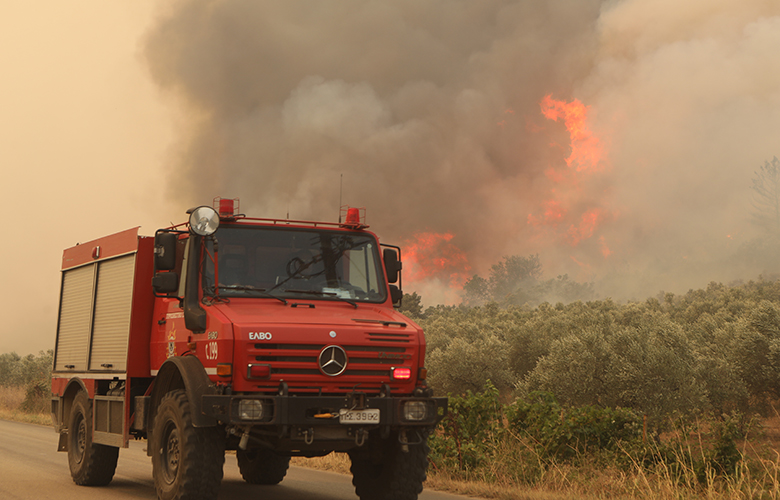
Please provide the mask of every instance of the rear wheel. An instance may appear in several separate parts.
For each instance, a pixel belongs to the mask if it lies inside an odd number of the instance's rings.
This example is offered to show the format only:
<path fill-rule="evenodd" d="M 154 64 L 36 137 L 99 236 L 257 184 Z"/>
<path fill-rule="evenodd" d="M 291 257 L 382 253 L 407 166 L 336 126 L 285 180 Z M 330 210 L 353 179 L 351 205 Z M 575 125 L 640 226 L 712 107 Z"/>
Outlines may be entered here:
<path fill-rule="evenodd" d="M 362 500 L 416 500 L 423 488 L 428 464 L 427 458 L 429 450 L 426 432 L 420 432 L 420 443 L 408 446 L 408 452 L 404 452 L 397 433 L 391 433 L 388 439 L 382 439 L 377 436 L 369 440 L 365 446 L 349 452 L 351 460 L 351 470 L 356 493 Z"/>
<path fill-rule="evenodd" d="M 245 481 L 252 484 L 273 485 L 280 483 L 285 476 L 289 466 L 290 457 L 282 456 L 278 455 L 272 451 L 264 448 L 247 450 L 239 450 L 236 452 L 237 460 L 240 472 Z"/>
<path fill-rule="evenodd" d="M 158 500 L 209 500 L 216 499 L 223 474 L 224 452 L 224 443 L 215 427 L 195 428 L 192 423 L 191 407 L 184 390 L 174 390 L 163 397 L 154 420 L 152 457 L 153 473 Z"/>
<path fill-rule="evenodd" d="M 75 397 L 72 405 L 68 423 L 68 459 L 70 471 L 74 482 L 79 485 L 90 486 L 102 486 L 110 483 L 114 475 L 118 459 L 119 448 L 92 443 L 92 403 L 85 392 L 81 391 Z"/>

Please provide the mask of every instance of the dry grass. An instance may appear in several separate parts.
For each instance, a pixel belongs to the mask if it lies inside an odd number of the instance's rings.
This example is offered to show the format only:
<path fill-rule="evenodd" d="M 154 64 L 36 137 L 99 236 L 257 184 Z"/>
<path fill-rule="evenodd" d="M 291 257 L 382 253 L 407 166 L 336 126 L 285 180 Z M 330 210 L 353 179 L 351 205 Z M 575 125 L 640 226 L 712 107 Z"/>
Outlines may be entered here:
<path fill-rule="evenodd" d="M 31 423 L 41 425 L 52 425 L 52 422 L 50 413 L 28 413 L 24 412 L 19 409 L 24 401 L 26 391 L 24 387 L 12 387 L 0 386 L 0 419 L 21 422 Z"/>
<path fill-rule="evenodd" d="M 319 470 L 335 472 L 345 474 L 350 474 L 350 460 L 346 453 L 337 453 L 335 452 L 323 457 L 308 458 L 298 457 L 293 457 L 291 461 L 291 465 L 306 467 Z"/>
<path fill-rule="evenodd" d="M 502 500 L 566 500 L 570 499 L 587 500 L 599 498 L 581 491 L 577 487 L 562 491 L 548 490 L 514 484 L 505 484 L 481 482 L 470 482 L 454 479 L 444 474 L 429 473 L 426 488 L 475 497 Z"/>
<path fill-rule="evenodd" d="M 0 385 L 0 409 L 16 409 L 21 405 L 25 397 L 25 389 L 22 387 L 8 387 Z"/>
<path fill-rule="evenodd" d="M 637 463 L 622 468 L 591 463 L 575 466 L 548 462 L 532 484 L 518 484 L 505 473 L 508 466 L 497 461 L 490 466 L 491 473 L 483 477 L 473 477 L 467 482 L 431 464 L 425 488 L 480 498 L 503 500 L 711 500 L 780 500 L 780 454 L 774 446 L 775 424 L 780 424 L 780 419 L 764 421 L 764 431 L 750 441 L 740 442 L 740 454 L 746 458 L 738 467 L 736 473 L 726 477 L 714 477 L 712 471 L 702 481 L 690 460 L 690 456 L 699 456 L 705 450 L 696 448 L 704 444 L 695 438 L 689 448 L 681 449 L 681 454 L 669 463 L 660 459 L 654 468 Z M 325 457 L 309 459 L 294 458 L 292 464 L 349 475 L 350 460 L 345 453 L 334 453 Z M 510 457 L 510 450 L 502 450 L 502 457 Z"/>

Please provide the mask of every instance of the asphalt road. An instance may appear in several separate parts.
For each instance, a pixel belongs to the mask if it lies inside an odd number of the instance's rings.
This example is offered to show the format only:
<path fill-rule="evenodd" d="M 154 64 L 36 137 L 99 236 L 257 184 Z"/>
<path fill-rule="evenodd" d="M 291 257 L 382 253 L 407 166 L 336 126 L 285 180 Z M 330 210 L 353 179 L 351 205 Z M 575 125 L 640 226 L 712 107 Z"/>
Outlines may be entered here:
<path fill-rule="evenodd" d="M 144 450 L 146 442 L 132 442 L 130 448 L 120 450 L 118 466 L 112 483 L 106 487 L 83 487 L 75 485 L 71 480 L 67 462 L 67 454 L 56 452 L 58 435 L 49 427 L 0 420 L 0 499 L 7 500 L 57 499 L 62 500 L 145 499 L 152 500 L 156 499 L 153 483 L 151 462 Z M 219 499 L 242 500 L 345 500 L 356 500 L 350 476 L 292 466 L 283 482 L 275 486 L 249 485 L 240 477 L 234 454 L 227 454 Z M 420 496 L 420 500 L 464 500 L 466 497 L 425 490 Z"/>

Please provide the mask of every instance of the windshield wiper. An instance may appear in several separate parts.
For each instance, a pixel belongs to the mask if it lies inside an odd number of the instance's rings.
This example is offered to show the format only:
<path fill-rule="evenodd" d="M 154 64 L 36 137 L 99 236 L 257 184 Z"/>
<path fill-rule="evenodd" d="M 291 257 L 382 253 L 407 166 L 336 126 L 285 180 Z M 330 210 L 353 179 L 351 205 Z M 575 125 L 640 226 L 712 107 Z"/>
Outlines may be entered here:
<path fill-rule="evenodd" d="M 259 294 L 265 298 L 272 298 L 278 300 L 282 302 L 286 305 L 288 303 L 286 299 L 283 298 L 270 293 L 266 289 L 262 289 L 254 287 L 250 285 L 218 285 L 217 289 L 218 288 L 222 290 L 233 290 L 254 292 Z"/>
<path fill-rule="evenodd" d="M 313 290 L 286 289 L 285 289 L 284 290 L 285 292 L 305 294 L 332 297 L 345 302 L 349 303 L 357 309 L 358 305 L 355 301 L 340 296 L 336 293 L 332 292 L 328 292 Z"/>

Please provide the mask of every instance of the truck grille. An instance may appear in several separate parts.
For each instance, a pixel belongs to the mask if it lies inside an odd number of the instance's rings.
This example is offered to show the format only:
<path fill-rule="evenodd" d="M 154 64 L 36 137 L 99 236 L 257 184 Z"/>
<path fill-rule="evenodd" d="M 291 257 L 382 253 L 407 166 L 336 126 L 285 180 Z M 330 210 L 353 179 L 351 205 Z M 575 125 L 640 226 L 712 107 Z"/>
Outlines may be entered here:
<path fill-rule="evenodd" d="M 405 343 L 409 343 L 411 340 L 411 334 L 403 333 L 367 333 L 369 342 L 386 342 Z"/>
<path fill-rule="evenodd" d="M 349 358 L 346 370 L 336 377 L 325 376 L 319 369 L 318 360 L 320 353 L 328 344 L 320 343 L 316 344 L 260 343 L 250 344 L 248 355 L 249 363 L 267 363 L 271 365 L 271 379 L 267 381 L 258 381 L 258 388 L 277 386 L 281 379 L 290 384 L 290 389 L 343 391 L 352 390 L 358 383 L 363 390 L 373 388 L 377 390 L 383 384 L 390 383 L 391 367 L 412 365 L 413 346 L 403 346 L 412 342 L 412 334 L 367 332 L 366 335 L 367 345 L 338 344 L 343 348 Z M 312 387 L 313 382 L 321 385 Z"/>

